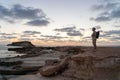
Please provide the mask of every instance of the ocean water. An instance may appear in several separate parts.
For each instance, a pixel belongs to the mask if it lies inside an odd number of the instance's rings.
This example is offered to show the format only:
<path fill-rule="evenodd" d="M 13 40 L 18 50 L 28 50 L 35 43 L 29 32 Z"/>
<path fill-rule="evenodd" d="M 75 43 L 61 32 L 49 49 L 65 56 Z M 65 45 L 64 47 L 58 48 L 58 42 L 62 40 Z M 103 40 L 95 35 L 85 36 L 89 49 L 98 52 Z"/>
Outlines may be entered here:
<path fill-rule="evenodd" d="M 14 57 L 20 55 L 18 56 L 23 55 L 23 54 L 16 53 L 15 51 L 8 51 L 8 48 L 16 48 L 17 46 L 12 47 L 14 46 L 12 46 L 0 45 L 0 58 L 1 58 Z"/>

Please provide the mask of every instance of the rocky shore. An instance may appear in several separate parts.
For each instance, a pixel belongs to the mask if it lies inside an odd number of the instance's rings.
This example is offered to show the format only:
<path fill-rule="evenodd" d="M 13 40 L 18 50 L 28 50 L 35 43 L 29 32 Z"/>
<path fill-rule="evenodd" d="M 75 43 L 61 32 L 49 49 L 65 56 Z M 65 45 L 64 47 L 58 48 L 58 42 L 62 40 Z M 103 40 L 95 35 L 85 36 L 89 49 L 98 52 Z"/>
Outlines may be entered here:
<path fill-rule="evenodd" d="M 0 59 L 0 73 L 1 75 L 0 80 L 42 80 L 120 80 L 120 53 L 119 47 L 99 47 L 97 51 L 93 51 L 92 47 L 87 47 L 73 46 L 55 47 L 30 47 L 22 45 L 24 47 L 20 49 L 11 49 L 21 53 L 25 53 L 26 55 L 14 57 L 15 58 L 10 58 Z"/>

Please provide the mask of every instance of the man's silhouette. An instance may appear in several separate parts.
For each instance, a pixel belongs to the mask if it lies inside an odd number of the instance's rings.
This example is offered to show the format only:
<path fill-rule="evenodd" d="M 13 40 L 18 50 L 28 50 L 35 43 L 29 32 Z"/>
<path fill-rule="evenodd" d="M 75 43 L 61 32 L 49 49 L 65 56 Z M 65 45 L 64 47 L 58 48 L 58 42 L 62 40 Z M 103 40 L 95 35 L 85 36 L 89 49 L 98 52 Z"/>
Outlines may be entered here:
<path fill-rule="evenodd" d="M 94 47 L 95 50 L 97 48 L 96 43 L 97 38 L 96 37 L 96 28 L 93 27 L 92 30 L 93 32 L 91 36 L 92 38 L 92 43 Z"/>

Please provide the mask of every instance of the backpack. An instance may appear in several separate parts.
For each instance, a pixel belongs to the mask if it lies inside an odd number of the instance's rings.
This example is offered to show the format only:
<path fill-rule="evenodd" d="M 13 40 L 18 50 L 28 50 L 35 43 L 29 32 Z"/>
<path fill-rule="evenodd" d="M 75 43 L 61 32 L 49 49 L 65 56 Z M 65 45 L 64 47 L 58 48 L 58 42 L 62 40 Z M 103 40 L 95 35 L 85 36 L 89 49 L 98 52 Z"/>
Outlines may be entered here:
<path fill-rule="evenodd" d="M 98 30 L 96 33 L 96 38 L 99 38 L 100 32 Z"/>

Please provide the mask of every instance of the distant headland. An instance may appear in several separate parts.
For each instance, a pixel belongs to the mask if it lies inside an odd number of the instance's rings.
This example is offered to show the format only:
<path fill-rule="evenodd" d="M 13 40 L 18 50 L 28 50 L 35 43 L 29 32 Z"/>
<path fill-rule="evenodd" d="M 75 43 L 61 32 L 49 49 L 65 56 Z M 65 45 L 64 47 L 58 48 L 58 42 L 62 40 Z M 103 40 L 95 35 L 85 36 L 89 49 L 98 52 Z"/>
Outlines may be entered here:
<path fill-rule="evenodd" d="M 26 41 L 21 41 L 17 42 L 11 42 L 13 43 L 6 45 L 9 46 L 16 46 L 29 47 L 34 47 L 36 46 L 31 43 L 32 42 Z"/>

